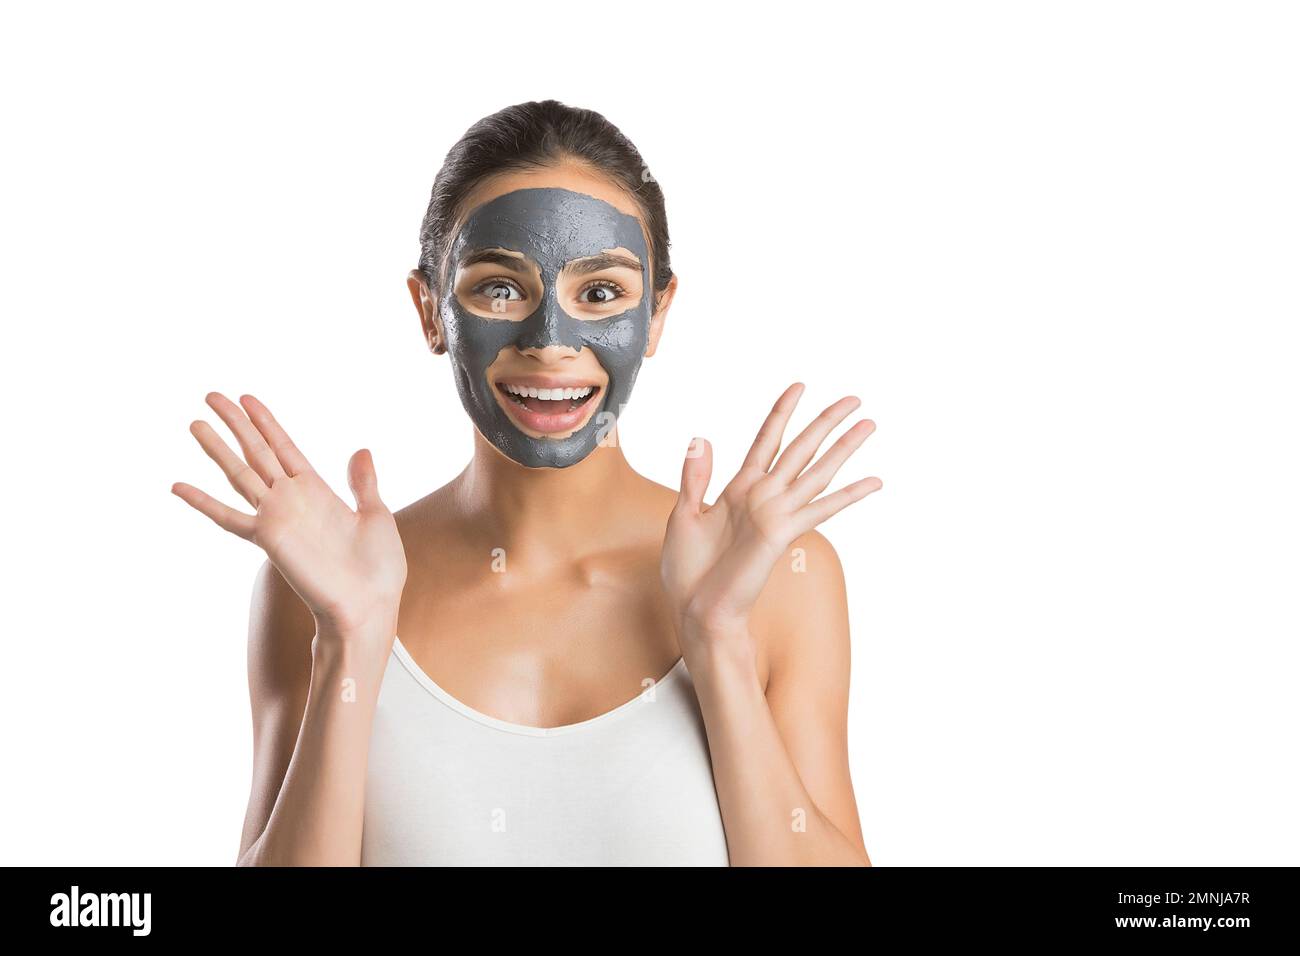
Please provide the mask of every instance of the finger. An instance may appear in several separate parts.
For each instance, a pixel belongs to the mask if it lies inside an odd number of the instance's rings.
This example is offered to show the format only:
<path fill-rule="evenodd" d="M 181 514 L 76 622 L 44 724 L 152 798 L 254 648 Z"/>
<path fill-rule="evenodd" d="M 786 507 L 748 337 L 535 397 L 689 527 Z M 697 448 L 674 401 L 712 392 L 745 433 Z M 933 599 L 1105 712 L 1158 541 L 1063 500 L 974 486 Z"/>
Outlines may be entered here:
<path fill-rule="evenodd" d="M 220 436 L 206 421 L 198 420 L 191 423 L 190 430 L 208 455 L 221 469 L 237 492 L 255 507 L 269 489 L 260 476 L 241 458 L 233 452 Z"/>
<path fill-rule="evenodd" d="M 179 481 L 172 486 L 172 492 L 194 508 L 208 517 L 220 527 L 246 540 L 252 541 L 255 525 L 255 516 L 244 513 L 230 507 L 192 486 Z"/>
<path fill-rule="evenodd" d="M 780 447 L 786 426 L 804 390 L 804 383 L 794 383 L 783 393 L 774 405 L 759 431 L 743 464 L 747 467 L 754 467 L 764 472 L 768 471 Z"/>
<path fill-rule="evenodd" d="M 241 395 L 241 403 L 255 426 L 264 438 L 288 476 L 295 476 L 311 470 L 310 464 L 266 406 L 251 394 Z"/>
<path fill-rule="evenodd" d="M 712 462 L 711 444 L 703 438 L 693 438 L 683 464 L 680 492 L 676 507 L 688 514 L 698 514 L 703 506 L 703 500 L 711 476 Z"/>
<path fill-rule="evenodd" d="M 809 468 L 800 475 L 787 491 L 798 505 L 806 504 L 825 490 L 841 467 L 875 430 L 875 423 L 867 418 L 856 423 L 847 431 Z"/>
<path fill-rule="evenodd" d="M 261 434 L 248 418 L 243 409 L 218 392 L 209 392 L 205 400 L 222 419 L 234 434 L 248 463 L 267 486 L 286 473 Z"/>
<path fill-rule="evenodd" d="M 823 410 L 790 444 L 781 455 L 771 473 L 784 483 L 792 483 L 808 464 L 829 433 L 861 404 L 856 396 L 846 396 Z"/>
<path fill-rule="evenodd" d="M 868 477 L 855 482 L 833 493 L 814 500 L 795 513 L 795 517 L 805 531 L 810 530 L 851 504 L 882 487 L 882 481 L 877 477 Z"/>
<path fill-rule="evenodd" d="M 386 507 L 379 496 L 377 478 L 371 453 L 368 449 L 360 449 L 349 459 L 348 472 L 348 482 L 357 503 L 357 512 L 387 512 Z"/>

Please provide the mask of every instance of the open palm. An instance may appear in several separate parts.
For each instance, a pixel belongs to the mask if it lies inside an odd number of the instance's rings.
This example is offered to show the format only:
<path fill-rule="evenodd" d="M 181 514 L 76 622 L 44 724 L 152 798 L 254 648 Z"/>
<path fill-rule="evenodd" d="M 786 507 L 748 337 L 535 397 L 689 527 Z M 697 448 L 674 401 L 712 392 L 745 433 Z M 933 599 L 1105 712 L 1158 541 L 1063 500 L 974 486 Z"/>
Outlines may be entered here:
<path fill-rule="evenodd" d="M 697 438 L 684 464 L 680 496 L 667 526 L 661 564 L 663 583 L 678 620 L 712 632 L 744 624 L 778 560 L 800 535 L 883 485 L 877 477 L 865 478 L 819 498 L 840 468 L 874 430 L 874 422 L 862 419 L 845 432 L 810 468 L 809 463 L 833 428 L 861 404 L 857 398 L 847 397 L 828 407 L 777 457 L 787 423 L 804 389 L 798 382 L 785 391 L 764 422 L 740 470 L 710 507 L 703 501 L 712 470 L 712 452 L 708 443 Z"/>
<path fill-rule="evenodd" d="M 392 515 L 380 499 L 370 451 L 360 450 L 349 460 L 348 477 L 358 507 L 354 510 L 330 489 L 263 404 L 251 395 L 242 396 L 243 409 L 216 391 L 205 399 L 235 434 L 244 456 L 236 455 L 206 421 L 193 421 L 190 431 L 244 499 L 257 510 L 251 515 L 230 507 L 190 485 L 178 481 L 172 491 L 224 529 L 259 546 L 321 624 L 328 624 L 346 633 L 378 615 L 394 616 L 406 577 L 406 556 Z"/>

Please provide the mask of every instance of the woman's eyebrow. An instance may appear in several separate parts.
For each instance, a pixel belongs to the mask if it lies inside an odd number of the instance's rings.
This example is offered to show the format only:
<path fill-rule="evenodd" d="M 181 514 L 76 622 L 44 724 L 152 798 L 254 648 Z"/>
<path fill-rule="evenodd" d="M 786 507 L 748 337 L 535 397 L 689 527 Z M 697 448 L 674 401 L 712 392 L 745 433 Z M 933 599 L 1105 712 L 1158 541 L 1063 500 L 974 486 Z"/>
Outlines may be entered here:
<path fill-rule="evenodd" d="M 563 271 L 574 276 L 582 276 L 610 268 L 621 267 L 641 272 L 641 263 L 637 258 L 614 253 L 604 253 L 571 261 L 565 265 Z"/>
<path fill-rule="evenodd" d="M 485 249 L 472 252 L 461 259 L 459 266 L 465 268 L 483 262 L 496 264 L 521 274 L 528 274 L 532 271 L 527 261 L 521 255 L 498 249 Z"/>

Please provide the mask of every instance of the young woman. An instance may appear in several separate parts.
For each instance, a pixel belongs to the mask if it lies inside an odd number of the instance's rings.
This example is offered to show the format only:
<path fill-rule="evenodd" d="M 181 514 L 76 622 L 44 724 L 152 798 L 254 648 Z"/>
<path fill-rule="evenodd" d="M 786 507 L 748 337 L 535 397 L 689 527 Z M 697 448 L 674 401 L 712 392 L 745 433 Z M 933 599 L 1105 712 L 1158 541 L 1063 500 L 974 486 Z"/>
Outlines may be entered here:
<path fill-rule="evenodd" d="M 824 494 L 837 471 L 875 428 L 861 419 L 820 453 L 831 431 L 859 406 L 857 398 L 841 398 L 781 449 L 802 385 L 791 385 L 772 407 L 739 471 L 711 505 L 704 503 L 712 469 L 710 444 L 697 438 L 686 452 L 679 492 L 633 472 L 618 445 L 617 421 L 644 357 L 655 354 L 676 289 L 662 195 L 634 146 L 600 115 L 548 101 L 512 106 L 479 122 L 453 147 L 437 177 L 421 234 L 422 258 L 407 280 L 429 350 L 449 358 L 463 405 L 474 425 L 474 456 L 455 480 L 392 515 L 380 499 L 372 458 L 363 448 L 348 463 L 355 510 L 332 492 L 261 401 L 209 393 L 206 401 L 237 438 L 238 455 L 202 420 L 190 430 L 255 513 L 236 510 L 181 482 L 172 491 L 223 528 L 263 548 L 268 556 L 256 582 L 249 642 L 249 681 L 254 720 L 254 777 L 238 860 L 241 864 L 868 865 L 849 772 L 847 726 L 850 647 L 844 581 L 835 552 L 814 526 L 882 485 L 870 477 Z"/>

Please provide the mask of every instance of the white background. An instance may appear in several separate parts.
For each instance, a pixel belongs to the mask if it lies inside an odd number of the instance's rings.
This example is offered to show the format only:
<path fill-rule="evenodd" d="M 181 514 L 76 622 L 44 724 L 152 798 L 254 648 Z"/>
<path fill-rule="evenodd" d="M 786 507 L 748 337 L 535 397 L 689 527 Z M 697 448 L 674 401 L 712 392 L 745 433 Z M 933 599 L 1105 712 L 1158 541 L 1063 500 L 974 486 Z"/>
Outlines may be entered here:
<path fill-rule="evenodd" d="M 1297 255 L 1300 251 L 1295 7 L 1263 3 L 574 4 L 487 5 L 47 4 L 5 13 L 0 34 L 5 532 L 2 862 L 51 864 L 232 864 L 236 853 L 252 759 L 244 658 L 248 596 L 261 555 L 168 493 L 177 479 L 239 501 L 187 431 L 210 389 L 261 396 L 342 494 L 347 456 L 370 446 L 386 501 L 396 509 L 450 479 L 468 459 L 471 436 L 444 359 L 427 352 L 405 286 L 434 173 L 449 146 L 476 119 L 510 103 L 551 97 L 604 112 L 637 143 L 666 193 L 680 292 L 659 354 L 645 364 L 622 434 L 634 467 L 672 485 L 692 434 L 713 440 L 719 476 L 735 468 L 771 400 L 795 378 L 810 384 L 804 416 L 846 392 L 859 394 L 879 430 L 843 477 L 882 476 L 885 489 L 823 526 L 847 567 L 854 631 L 851 755 L 867 846 L 876 864 L 1298 864 L 1297 819 Z"/>

